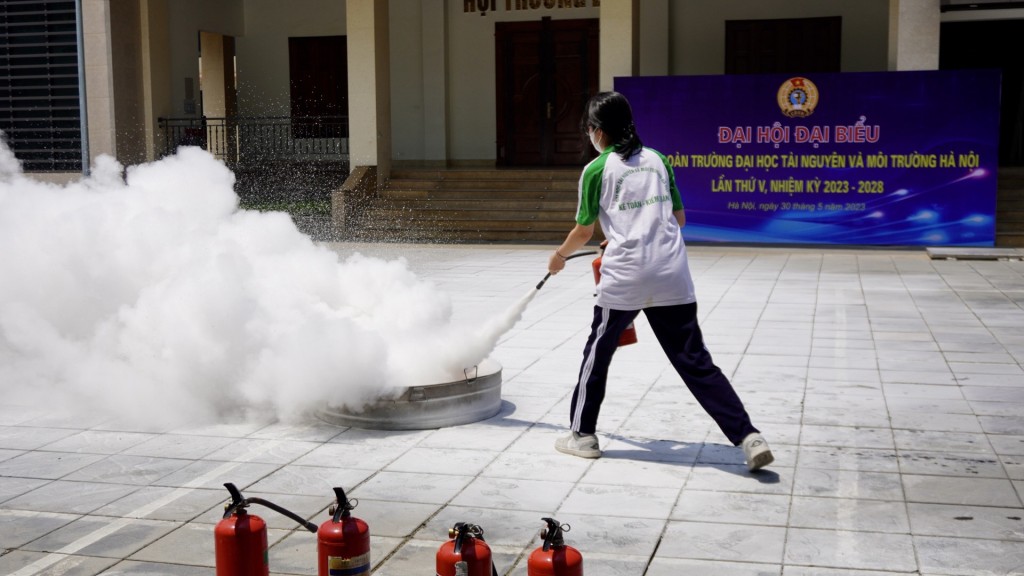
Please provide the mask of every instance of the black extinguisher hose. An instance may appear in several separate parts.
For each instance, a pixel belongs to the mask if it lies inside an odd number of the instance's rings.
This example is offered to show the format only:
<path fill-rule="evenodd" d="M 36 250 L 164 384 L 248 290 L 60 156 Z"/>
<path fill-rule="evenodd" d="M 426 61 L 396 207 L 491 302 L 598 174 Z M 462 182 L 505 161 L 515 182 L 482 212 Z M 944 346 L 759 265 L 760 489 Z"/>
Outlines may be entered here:
<path fill-rule="evenodd" d="M 223 518 L 228 518 L 238 510 L 246 508 L 249 504 L 253 503 L 262 505 L 278 512 L 294 520 L 311 532 L 315 533 L 319 530 L 317 525 L 278 505 L 258 497 L 243 498 L 240 492 L 234 484 L 230 483 L 223 484 L 228 490 L 232 498 L 232 502 L 225 506 L 225 510 Z"/>
<path fill-rule="evenodd" d="M 304 527 L 311 532 L 315 533 L 319 530 L 317 525 L 304 519 L 296 514 L 280 506 L 273 503 L 257 497 L 251 497 L 246 499 L 248 502 L 262 505 L 278 512 L 292 519 Z"/>
<path fill-rule="evenodd" d="M 571 255 L 565 258 L 566 261 L 576 258 L 588 255 L 592 255 L 598 253 L 595 251 L 588 251 L 584 252 L 578 252 Z M 550 277 L 551 273 L 549 272 L 536 286 L 536 290 L 540 290 L 545 283 Z"/>

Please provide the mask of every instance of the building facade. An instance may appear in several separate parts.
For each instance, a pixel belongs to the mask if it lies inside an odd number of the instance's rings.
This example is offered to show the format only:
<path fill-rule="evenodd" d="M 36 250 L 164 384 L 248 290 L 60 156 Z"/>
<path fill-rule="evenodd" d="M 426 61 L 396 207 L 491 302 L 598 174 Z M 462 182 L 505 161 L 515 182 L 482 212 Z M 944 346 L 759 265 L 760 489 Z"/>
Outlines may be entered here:
<path fill-rule="evenodd" d="M 579 163 L 577 122 L 583 99 L 597 89 L 611 89 L 614 77 L 646 75 L 705 75 L 758 72 L 847 72 L 938 69 L 942 66 L 1004 67 L 1004 133 L 1005 165 L 1022 163 L 1019 145 L 1024 104 L 1006 105 L 1006 94 L 1023 101 L 1018 64 L 1000 62 L 999 48 L 977 48 L 978 38 L 1024 30 L 1024 2 L 962 2 L 958 0 L 718 0 L 323 0 L 10 0 L 2 3 L 7 16 L 7 116 L 1 125 L 16 151 L 34 149 L 28 169 L 54 179 L 76 177 L 83 165 L 75 162 L 74 124 L 80 125 L 78 155 L 85 160 L 109 153 L 126 165 L 156 159 L 183 144 L 200 144 L 231 164 L 323 160 L 375 167 L 376 178 L 386 179 L 393 166 L 555 166 Z M 54 123 L 49 148 L 58 159 L 37 158 L 47 143 L 25 144 L 16 108 L 34 105 L 45 91 Z M 19 91 L 18 43 L 29 36 L 49 58 L 24 62 L 59 72 L 60 81 L 40 92 Z M 78 30 L 67 20 L 77 12 Z"/>

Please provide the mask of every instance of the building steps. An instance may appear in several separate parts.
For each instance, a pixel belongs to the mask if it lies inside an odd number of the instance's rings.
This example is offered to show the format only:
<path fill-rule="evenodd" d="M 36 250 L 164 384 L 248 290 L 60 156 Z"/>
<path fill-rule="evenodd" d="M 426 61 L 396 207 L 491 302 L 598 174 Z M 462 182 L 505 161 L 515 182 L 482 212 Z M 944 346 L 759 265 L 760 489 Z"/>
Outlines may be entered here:
<path fill-rule="evenodd" d="M 517 169 L 429 169 L 405 168 L 393 171 L 391 179 L 348 232 L 348 239 L 366 241 L 440 242 L 500 242 L 543 243 L 560 242 L 573 225 L 577 200 L 579 169 L 539 170 Z M 1024 247 L 1024 167 L 999 168 L 996 220 L 996 246 L 1009 248 Z"/>
<path fill-rule="evenodd" d="M 1003 167 L 998 170 L 998 184 L 996 218 L 996 247 L 1024 247 L 1024 167 Z"/>
<path fill-rule="evenodd" d="M 500 242 L 539 243 L 560 242 L 572 227 L 576 210 L 579 169 L 546 170 L 500 169 L 430 169 L 404 168 L 393 170 L 390 179 L 349 230 L 350 239 L 366 241 L 441 242 Z"/>

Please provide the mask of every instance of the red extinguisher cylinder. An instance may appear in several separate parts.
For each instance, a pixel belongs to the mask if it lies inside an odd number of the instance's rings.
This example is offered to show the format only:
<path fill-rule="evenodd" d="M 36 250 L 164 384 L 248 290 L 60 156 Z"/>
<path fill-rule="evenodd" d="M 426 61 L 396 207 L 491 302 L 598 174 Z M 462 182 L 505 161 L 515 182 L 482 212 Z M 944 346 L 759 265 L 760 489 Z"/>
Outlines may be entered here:
<path fill-rule="evenodd" d="M 336 487 L 337 505 L 331 510 L 332 518 L 324 522 L 317 531 L 318 553 L 318 576 L 353 576 L 369 573 L 371 566 L 369 527 L 366 522 L 350 515 L 354 505 L 347 498 L 342 489 Z"/>
<path fill-rule="evenodd" d="M 636 331 L 632 321 L 620 335 L 618 342 L 619 347 L 637 343 L 638 341 Z M 595 284 L 600 284 L 601 274 L 600 270 L 604 251 L 607 245 L 607 239 L 601 243 L 601 254 L 592 261 L 592 266 Z"/>
<path fill-rule="evenodd" d="M 263 519 L 246 511 L 249 504 L 260 504 L 279 512 L 295 520 L 309 530 L 315 532 L 317 527 L 290 511 L 260 498 L 243 498 L 239 490 L 231 483 L 224 483 L 233 500 L 225 506 L 225 511 L 222 519 L 215 527 L 215 556 L 216 576 L 269 576 L 269 568 L 267 526 Z"/>
<path fill-rule="evenodd" d="M 528 569 L 527 576 L 583 576 L 583 559 L 578 550 L 564 543 L 563 532 L 569 529 L 568 525 L 562 525 L 552 518 L 543 518 L 547 525 L 540 535 L 543 541 L 543 545 L 534 550 L 528 559 Z"/>
<path fill-rule="evenodd" d="M 448 531 L 450 540 L 442 544 L 436 555 L 436 576 L 492 576 L 493 570 L 491 551 L 489 547 L 483 539 L 483 531 L 479 526 L 462 523 L 458 523 Z"/>
<path fill-rule="evenodd" d="M 266 523 L 258 516 L 248 514 L 244 508 L 236 511 L 229 517 L 222 519 L 215 528 L 215 548 L 216 576 L 269 576 L 268 544 Z"/>
<path fill-rule="evenodd" d="M 583 576 L 582 563 L 582 556 L 575 548 L 564 546 L 545 551 L 538 548 L 532 552 L 528 561 L 528 576 Z"/>

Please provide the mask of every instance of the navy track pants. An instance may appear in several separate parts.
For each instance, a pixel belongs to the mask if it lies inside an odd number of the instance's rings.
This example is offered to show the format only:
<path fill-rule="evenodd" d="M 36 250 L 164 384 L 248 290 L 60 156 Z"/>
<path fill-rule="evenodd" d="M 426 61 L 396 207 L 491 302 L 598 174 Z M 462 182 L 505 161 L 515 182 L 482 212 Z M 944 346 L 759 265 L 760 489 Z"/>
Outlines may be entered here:
<path fill-rule="evenodd" d="M 697 303 L 647 308 L 643 310 L 664 352 L 693 395 L 733 444 L 738 445 L 748 434 L 759 431 L 753 426 L 741 401 L 728 379 L 715 364 L 705 346 L 697 318 Z M 591 333 L 586 344 L 578 381 L 573 394 L 570 414 L 572 430 L 583 434 L 595 434 L 600 407 L 605 395 L 608 370 L 621 334 L 639 313 L 639 310 L 623 311 L 595 306 Z"/>

